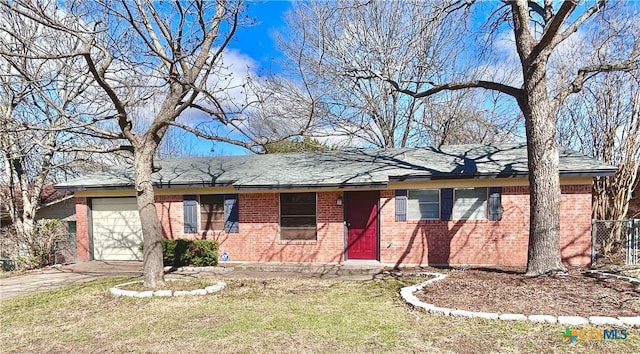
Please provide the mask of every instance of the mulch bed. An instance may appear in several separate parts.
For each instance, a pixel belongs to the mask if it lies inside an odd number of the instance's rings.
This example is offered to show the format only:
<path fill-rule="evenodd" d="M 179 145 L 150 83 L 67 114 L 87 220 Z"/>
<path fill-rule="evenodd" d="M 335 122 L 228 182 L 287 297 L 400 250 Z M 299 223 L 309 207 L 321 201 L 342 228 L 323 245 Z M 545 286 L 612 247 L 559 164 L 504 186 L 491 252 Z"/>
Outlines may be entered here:
<path fill-rule="evenodd" d="M 567 275 L 544 276 L 529 278 L 517 273 L 487 270 L 468 270 L 460 271 L 455 270 L 447 272 L 449 276 L 442 280 L 430 284 L 415 294 L 420 300 L 440 307 L 483 312 L 534 314 L 573 316 L 640 316 L 640 286 L 624 281 L 578 271 L 572 271 Z"/>

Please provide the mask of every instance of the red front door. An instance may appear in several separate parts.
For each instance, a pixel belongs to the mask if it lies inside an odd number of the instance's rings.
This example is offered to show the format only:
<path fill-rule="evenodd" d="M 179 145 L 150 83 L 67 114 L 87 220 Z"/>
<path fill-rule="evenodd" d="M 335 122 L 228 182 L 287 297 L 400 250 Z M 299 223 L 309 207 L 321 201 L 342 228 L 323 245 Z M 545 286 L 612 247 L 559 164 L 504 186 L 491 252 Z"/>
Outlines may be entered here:
<path fill-rule="evenodd" d="M 346 220 L 348 232 L 347 241 L 347 259 L 376 260 L 378 252 L 378 211 L 379 191 L 368 191 L 366 192 L 345 192 L 346 214 Z"/>

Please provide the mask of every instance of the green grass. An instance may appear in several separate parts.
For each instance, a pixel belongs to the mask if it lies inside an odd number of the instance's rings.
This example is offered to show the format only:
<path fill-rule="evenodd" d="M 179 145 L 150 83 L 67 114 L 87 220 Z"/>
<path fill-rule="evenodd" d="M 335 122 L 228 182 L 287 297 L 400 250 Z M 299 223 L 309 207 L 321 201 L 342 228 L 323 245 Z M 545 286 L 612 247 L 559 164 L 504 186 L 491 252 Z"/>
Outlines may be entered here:
<path fill-rule="evenodd" d="M 435 316 L 409 308 L 399 299 L 398 290 L 403 284 L 394 278 L 364 282 L 351 282 L 311 279 L 226 280 L 228 287 L 215 295 L 186 297 L 137 299 L 111 296 L 108 287 L 133 279 L 111 278 L 0 302 L 0 348 L 2 352 L 245 352 L 449 352 L 472 353 L 497 352 L 551 352 L 600 353 L 609 352 L 624 353 L 640 352 L 640 330 L 628 329 L 628 340 L 579 342 L 569 345 L 563 337 L 564 326 L 506 322 Z"/>

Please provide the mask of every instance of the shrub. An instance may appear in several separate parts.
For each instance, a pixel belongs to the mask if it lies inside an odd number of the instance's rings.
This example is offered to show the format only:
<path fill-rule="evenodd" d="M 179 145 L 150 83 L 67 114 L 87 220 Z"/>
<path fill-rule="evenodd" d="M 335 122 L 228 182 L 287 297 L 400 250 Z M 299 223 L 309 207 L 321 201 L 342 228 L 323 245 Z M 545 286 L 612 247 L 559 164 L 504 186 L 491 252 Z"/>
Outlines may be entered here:
<path fill-rule="evenodd" d="M 11 260 L 10 264 L 19 269 L 29 269 L 47 266 L 55 263 L 56 245 L 59 242 L 68 240 L 68 232 L 65 225 L 60 220 L 46 219 L 42 219 L 35 222 L 32 229 L 30 229 L 17 225 L 10 225 L 0 230 L 0 259 Z"/>
<path fill-rule="evenodd" d="M 194 240 L 189 246 L 187 254 L 189 258 L 187 263 L 197 266 L 213 266 L 217 265 L 218 261 L 218 246 L 217 241 L 213 240 Z"/>
<path fill-rule="evenodd" d="M 179 267 L 187 265 L 202 266 L 213 266 L 217 265 L 218 259 L 218 245 L 216 240 L 178 240 L 162 239 L 163 265 L 168 266 Z M 145 246 L 141 244 L 139 248 L 142 252 Z"/>
<path fill-rule="evenodd" d="M 190 240 L 185 240 L 179 239 L 181 240 L 174 240 L 175 244 L 173 248 L 173 253 L 172 255 L 173 259 L 171 264 L 175 267 L 179 267 L 181 266 L 188 265 L 190 261 L 189 251 L 190 245 L 193 242 Z"/>

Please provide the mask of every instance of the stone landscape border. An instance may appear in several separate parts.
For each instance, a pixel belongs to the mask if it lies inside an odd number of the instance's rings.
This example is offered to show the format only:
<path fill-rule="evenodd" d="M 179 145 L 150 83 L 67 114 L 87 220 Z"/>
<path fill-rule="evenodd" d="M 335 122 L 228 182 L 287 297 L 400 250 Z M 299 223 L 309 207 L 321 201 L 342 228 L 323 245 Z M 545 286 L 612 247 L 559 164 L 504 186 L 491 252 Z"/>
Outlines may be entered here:
<path fill-rule="evenodd" d="M 184 296 L 195 295 L 205 295 L 214 293 L 222 290 L 226 287 L 226 283 L 222 282 L 217 282 L 210 286 L 201 289 L 185 290 L 179 290 L 175 291 L 169 290 L 161 290 L 151 291 L 153 290 L 144 291 L 124 290 L 119 288 L 128 285 L 142 283 L 143 279 L 138 281 L 135 281 L 119 284 L 109 289 L 111 293 L 116 296 L 123 296 L 141 298 L 145 298 L 157 296 L 158 297 Z M 179 278 L 175 278 L 171 279 L 166 279 L 166 281 L 171 281 L 184 280 Z"/>
<path fill-rule="evenodd" d="M 477 312 L 440 307 L 420 301 L 414 294 L 433 282 L 439 281 L 445 279 L 448 275 L 440 273 L 421 272 L 419 273 L 409 273 L 404 275 L 428 277 L 435 277 L 424 282 L 411 286 L 401 288 L 400 293 L 403 300 L 415 308 L 422 309 L 427 312 L 439 315 L 473 318 L 481 318 L 494 320 L 513 321 L 527 321 L 539 323 L 546 323 L 567 325 L 574 326 L 581 326 L 590 324 L 595 325 L 599 325 L 640 327 L 640 317 L 619 317 L 591 316 L 587 318 L 579 316 L 528 315 L 508 313 L 482 312 Z M 595 273 L 621 280 L 628 281 L 635 284 L 640 284 L 639 279 L 607 273 L 599 271 L 587 271 L 587 273 Z"/>

